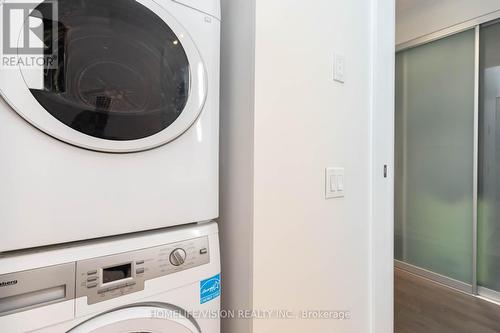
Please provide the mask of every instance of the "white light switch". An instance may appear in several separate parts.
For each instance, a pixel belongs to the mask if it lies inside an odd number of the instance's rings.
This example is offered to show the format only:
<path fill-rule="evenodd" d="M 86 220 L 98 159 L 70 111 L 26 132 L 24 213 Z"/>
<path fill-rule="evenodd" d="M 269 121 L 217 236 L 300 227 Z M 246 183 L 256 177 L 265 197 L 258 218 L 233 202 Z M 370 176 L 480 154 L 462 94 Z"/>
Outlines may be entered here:
<path fill-rule="evenodd" d="M 331 192 L 333 192 L 337 191 L 337 177 L 334 175 L 330 175 L 330 182 L 329 187 Z"/>
<path fill-rule="evenodd" d="M 337 177 L 337 191 L 342 192 L 344 191 L 344 178 L 343 173 L 341 176 L 340 173 Z"/>
<path fill-rule="evenodd" d="M 345 196 L 345 181 L 344 168 L 327 168 L 325 176 L 325 198 L 329 199 L 330 198 L 340 198 Z"/>
<path fill-rule="evenodd" d="M 342 55 L 335 54 L 334 57 L 334 80 L 338 82 L 343 83 L 345 82 L 345 59 Z"/>

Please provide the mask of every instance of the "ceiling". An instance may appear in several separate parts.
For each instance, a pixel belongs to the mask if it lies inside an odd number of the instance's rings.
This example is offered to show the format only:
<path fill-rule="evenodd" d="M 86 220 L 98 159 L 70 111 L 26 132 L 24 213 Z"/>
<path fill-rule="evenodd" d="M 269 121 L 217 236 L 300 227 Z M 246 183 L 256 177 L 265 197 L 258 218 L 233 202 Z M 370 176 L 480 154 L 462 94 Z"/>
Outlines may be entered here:
<path fill-rule="evenodd" d="M 418 5 L 422 6 L 422 2 L 434 2 L 437 0 L 396 0 L 396 12 L 399 13 L 409 10 Z"/>

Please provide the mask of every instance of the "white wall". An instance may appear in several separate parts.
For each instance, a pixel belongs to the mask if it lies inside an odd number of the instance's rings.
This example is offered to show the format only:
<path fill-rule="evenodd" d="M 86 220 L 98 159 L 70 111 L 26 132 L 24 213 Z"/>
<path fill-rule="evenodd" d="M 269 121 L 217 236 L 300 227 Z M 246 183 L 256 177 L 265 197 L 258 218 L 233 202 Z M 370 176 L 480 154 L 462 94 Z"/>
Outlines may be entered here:
<path fill-rule="evenodd" d="M 272 309 L 313 310 L 326 309 L 351 311 L 353 319 L 347 321 L 303 320 L 267 320 L 254 322 L 255 332 L 282 332 L 293 333 L 316 332 L 369 332 L 369 286 L 370 161 L 370 53 L 366 52 L 370 44 L 370 1 L 318 0 L 313 5 L 307 1 L 257 0 L 256 20 L 255 134 L 254 241 L 254 307 L 258 309 Z M 346 199 L 324 200 L 324 169 L 329 166 L 341 166 L 346 168 Z M 347 83 L 342 85 L 332 81 L 332 59 L 335 52 L 343 54 L 347 62 Z"/>
<path fill-rule="evenodd" d="M 397 0 L 396 45 L 460 23 L 500 10 L 500 0 Z"/>
<path fill-rule="evenodd" d="M 220 184 L 220 231 L 222 263 L 222 276 L 224 285 L 222 297 L 222 307 L 226 309 L 252 309 L 253 239 L 253 180 L 254 96 L 253 92 L 254 82 L 254 49 L 255 2 L 250 0 L 223 0 L 222 5 L 221 80 Z M 252 333 L 252 320 L 223 320 L 222 331 L 228 333 Z"/>
<path fill-rule="evenodd" d="M 252 309 L 327 310 L 351 311 L 351 320 L 256 320 L 240 325 L 231 321 L 224 321 L 224 333 L 271 332 L 340 332 L 345 333 L 392 332 L 392 223 L 390 214 L 385 211 L 380 220 L 374 221 L 372 206 L 372 188 L 376 172 L 383 169 L 383 161 L 390 164 L 390 153 L 376 154 L 373 144 L 375 129 L 372 120 L 380 108 L 391 114 L 392 99 L 391 95 L 394 45 L 393 2 L 385 0 L 318 0 L 313 3 L 295 0 L 255 0 L 255 25 L 248 24 L 245 15 L 254 15 L 248 1 L 223 0 L 223 20 L 231 20 L 223 25 L 222 127 L 221 216 L 225 306 L 231 309 L 246 308 L 250 302 Z M 346 198 L 324 200 L 324 169 L 329 166 L 346 167 Z M 343 54 L 346 60 L 346 84 L 340 84 L 332 81 L 333 53 Z M 373 98 L 379 75 L 386 79 L 376 106 Z M 378 200 L 390 209 L 391 193 L 388 189 Z M 385 57 L 380 65 L 378 74 L 374 73 L 375 53 Z M 379 12 L 384 14 L 384 26 L 373 20 Z M 382 237 L 371 239 L 374 228 L 381 230 Z M 382 136 L 391 139 L 390 126 L 384 128 Z M 239 299 L 249 286 L 251 290 L 250 296 Z M 249 66 L 247 60 L 255 56 L 255 66 Z M 248 34 L 255 27 L 255 42 Z M 376 270 L 371 263 L 375 258 L 380 266 Z M 376 38 L 380 42 L 377 50 L 373 48 Z M 256 45 L 253 51 L 247 48 L 253 41 Z M 374 315 L 380 315 L 381 324 L 374 320 Z M 251 282 L 244 275 L 250 270 Z M 380 306 L 375 314 L 372 304 Z M 378 249 L 371 248 L 375 241 L 379 245 Z M 386 179 L 382 186 L 391 187 Z M 254 69 L 254 78 L 247 72 Z M 389 239 L 384 245 L 378 242 Z M 247 199 L 250 192 L 254 199 Z"/>

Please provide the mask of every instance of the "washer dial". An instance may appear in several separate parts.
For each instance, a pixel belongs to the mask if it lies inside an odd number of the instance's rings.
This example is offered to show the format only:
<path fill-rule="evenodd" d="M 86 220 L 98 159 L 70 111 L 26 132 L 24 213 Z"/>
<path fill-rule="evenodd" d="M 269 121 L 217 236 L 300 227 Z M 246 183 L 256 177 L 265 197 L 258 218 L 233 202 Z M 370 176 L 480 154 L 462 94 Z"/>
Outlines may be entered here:
<path fill-rule="evenodd" d="M 169 258 L 172 265 L 176 266 L 180 266 L 181 265 L 185 262 L 186 258 L 186 254 L 185 250 L 181 248 L 174 249 L 171 253 Z"/>

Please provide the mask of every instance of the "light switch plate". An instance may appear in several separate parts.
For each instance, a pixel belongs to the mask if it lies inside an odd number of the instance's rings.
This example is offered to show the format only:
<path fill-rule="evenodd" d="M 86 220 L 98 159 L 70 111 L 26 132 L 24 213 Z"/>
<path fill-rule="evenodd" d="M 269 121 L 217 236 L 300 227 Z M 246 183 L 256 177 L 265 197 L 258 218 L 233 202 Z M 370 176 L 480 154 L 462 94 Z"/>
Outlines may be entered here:
<path fill-rule="evenodd" d="M 335 168 L 327 168 L 325 174 L 325 199 L 336 198 L 341 198 L 345 196 L 345 172 L 344 168 Z"/>
<path fill-rule="evenodd" d="M 340 83 L 344 83 L 345 81 L 345 58 L 339 54 L 335 54 L 334 57 L 334 80 Z"/>

